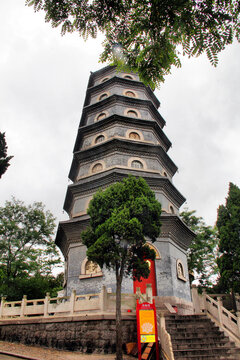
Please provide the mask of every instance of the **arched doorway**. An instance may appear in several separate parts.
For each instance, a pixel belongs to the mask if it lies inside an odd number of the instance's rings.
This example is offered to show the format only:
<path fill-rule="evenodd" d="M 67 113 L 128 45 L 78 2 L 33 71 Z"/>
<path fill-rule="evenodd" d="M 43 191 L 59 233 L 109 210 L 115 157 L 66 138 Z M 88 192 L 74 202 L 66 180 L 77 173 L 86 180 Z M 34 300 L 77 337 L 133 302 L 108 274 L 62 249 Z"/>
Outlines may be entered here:
<path fill-rule="evenodd" d="M 147 261 L 150 269 L 150 273 L 148 278 L 141 278 L 141 281 L 135 280 L 134 283 L 134 293 L 136 293 L 137 288 L 140 288 L 141 293 L 146 293 L 146 285 L 150 283 L 152 286 L 153 297 L 157 295 L 156 280 L 155 265 L 155 261 L 149 259 L 145 261 Z"/>
<path fill-rule="evenodd" d="M 152 286 L 152 288 L 153 296 L 157 296 L 156 274 L 155 265 L 155 261 L 153 260 L 147 259 L 146 262 L 147 260 L 150 269 L 150 273 L 148 278 L 141 278 L 141 281 L 135 280 L 133 284 L 134 289 L 134 293 L 136 293 L 137 288 L 140 288 L 141 293 L 146 293 L 146 285 L 150 283 Z M 147 243 L 149 247 L 155 251 L 156 255 L 156 259 L 161 259 L 160 254 L 157 248 L 151 244 L 149 243 Z"/>

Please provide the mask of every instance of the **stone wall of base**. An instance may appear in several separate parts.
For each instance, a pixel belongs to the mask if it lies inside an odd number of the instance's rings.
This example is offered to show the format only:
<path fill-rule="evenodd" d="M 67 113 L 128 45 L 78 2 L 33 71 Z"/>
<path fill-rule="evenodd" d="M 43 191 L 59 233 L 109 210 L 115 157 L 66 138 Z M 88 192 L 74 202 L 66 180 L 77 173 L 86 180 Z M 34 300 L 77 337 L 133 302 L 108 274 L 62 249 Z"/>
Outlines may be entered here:
<path fill-rule="evenodd" d="M 79 351 L 87 353 L 114 353 L 116 349 L 115 336 L 115 319 L 110 316 L 90 316 L 86 317 L 78 317 L 70 318 L 22 320 L 5 322 L 0 324 L 0 340 L 24 343 L 22 344 L 43 346 L 74 351 Z M 136 321 L 136 317 L 123 317 L 122 325 L 123 327 L 123 344 L 129 342 L 137 342 Z"/>

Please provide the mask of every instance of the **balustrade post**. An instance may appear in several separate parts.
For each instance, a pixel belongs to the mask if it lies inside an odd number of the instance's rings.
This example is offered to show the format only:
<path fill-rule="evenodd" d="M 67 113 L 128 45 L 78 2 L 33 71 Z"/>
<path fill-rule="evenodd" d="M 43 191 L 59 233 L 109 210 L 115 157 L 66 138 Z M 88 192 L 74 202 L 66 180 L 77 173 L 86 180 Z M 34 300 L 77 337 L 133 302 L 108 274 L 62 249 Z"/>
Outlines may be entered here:
<path fill-rule="evenodd" d="M 199 314 L 201 313 L 200 304 L 200 294 L 198 294 L 198 289 L 196 285 L 192 285 L 191 291 L 192 293 L 192 298 L 194 314 Z"/>
<path fill-rule="evenodd" d="M 203 309 L 206 314 L 207 311 L 207 304 L 206 295 L 207 297 L 206 289 L 203 289 L 203 294 L 202 292 L 203 299 L 204 309 Z"/>
<path fill-rule="evenodd" d="M 51 293 L 47 292 L 44 300 L 44 317 L 48 317 L 49 316 L 48 311 L 48 307 L 50 299 L 50 294 Z"/>
<path fill-rule="evenodd" d="M 223 325 L 222 310 L 222 299 L 221 297 L 217 297 L 218 308 L 218 312 L 219 322 L 222 327 Z"/>
<path fill-rule="evenodd" d="M 239 293 L 236 293 L 235 295 L 236 303 L 237 311 L 240 311 L 240 298 Z"/>
<path fill-rule="evenodd" d="M 236 314 L 237 318 L 237 322 L 239 335 L 240 337 L 240 311 L 237 311 Z"/>
<path fill-rule="evenodd" d="M 146 298 L 147 302 L 152 303 L 153 301 L 152 286 L 152 284 L 147 284 L 146 287 Z"/>
<path fill-rule="evenodd" d="M 159 320 L 160 330 L 161 328 L 166 329 L 166 325 L 165 320 L 164 312 L 160 312 L 162 311 L 158 312 L 159 316 Z"/>
<path fill-rule="evenodd" d="M 23 295 L 23 300 L 22 298 L 20 313 L 20 317 L 24 317 L 25 308 L 27 300 L 27 295 Z"/>
<path fill-rule="evenodd" d="M 72 292 L 70 298 L 70 314 L 73 315 L 74 313 L 75 306 L 76 294 L 76 290 L 72 290 Z"/>
<path fill-rule="evenodd" d="M 135 292 L 136 298 L 137 299 L 141 300 L 140 299 L 141 295 L 140 287 L 137 287 L 136 290 L 136 294 Z"/>
<path fill-rule="evenodd" d="M 6 297 L 2 297 L 1 300 L 0 314 L 0 318 L 2 318 L 4 313 L 4 309 Z"/>
<path fill-rule="evenodd" d="M 107 308 L 107 295 L 106 286 L 102 286 L 102 288 L 100 294 L 100 300 L 99 298 L 100 303 L 99 306 L 101 311 L 104 312 Z"/>

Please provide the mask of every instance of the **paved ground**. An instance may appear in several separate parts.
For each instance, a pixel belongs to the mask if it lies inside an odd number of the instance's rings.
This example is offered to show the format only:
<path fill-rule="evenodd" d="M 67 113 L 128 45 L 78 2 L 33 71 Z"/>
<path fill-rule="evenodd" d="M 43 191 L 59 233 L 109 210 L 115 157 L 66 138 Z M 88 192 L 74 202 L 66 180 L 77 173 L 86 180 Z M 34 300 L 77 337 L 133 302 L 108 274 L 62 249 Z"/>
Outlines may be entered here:
<path fill-rule="evenodd" d="M 51 349 L 47 348 L 39 347 L 27 346 L 22 344 L 6 342 L 0 341 L 0 360 L 2 360 L 1 353 L 16 355 L 25 357 L 32 360 L 114 360 L 116 355 L 94 354 L 84 354 L 77 352 L 72 352 L 68 351 Z M 125 355 L 124 356 L 124 360 L 132 360 L 135 358 Z"/>

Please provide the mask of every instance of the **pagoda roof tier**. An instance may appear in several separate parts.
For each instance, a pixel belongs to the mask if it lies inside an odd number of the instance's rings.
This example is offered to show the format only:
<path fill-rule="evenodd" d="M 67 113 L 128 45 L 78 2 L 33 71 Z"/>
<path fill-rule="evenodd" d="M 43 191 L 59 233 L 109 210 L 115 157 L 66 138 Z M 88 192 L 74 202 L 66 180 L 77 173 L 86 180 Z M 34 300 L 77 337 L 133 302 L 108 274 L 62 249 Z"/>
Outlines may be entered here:
<path fill-rule="evenodd" d="M 134 98 L 129 97 L 121 95 L 114 94 L 100 101 L 94 103 L 90 105 L 84 107 L 80 121 L 80 125 L 78 126 L 82 126 L 86 125 L 87 119 L 87 115 L 90 113 L 95 112 L 93 111 L 98 112 L 106 110 L 106 107 L 112 104 L 121 104 L 125 106 L 133 107 L 135 106 L 139 109 L 143 108 L 144 107 L 148 108 L 149 112 L 152 113 L 153 119 L 153 120 L 157 121 L 161 128 L 163 128 L 166 122 L 165 121 L 151 101 L 149 100 Z"/>
<path fill-rule="evenodd" d="M 100 188 L 105 188 L 109 186 L 113 183 L 121 181 L 122 179 L 130 174 L 136 177 L 143 177 L 146 181 L 153 191 L 159 190 L 166 193 L 173 202 L 179 207 L 185 202 L 185 199 L 181 193 L 180 193 L 169 179 L 158 174 L 145 172 L 143 169 L 142 171 L 131 169 L 122 169 L 116 167 L 116 168 L 107 170 L 103 172 L 94 174 L 90 177 L 80 179 L 77 183 L 71 184 L 68 187 L 66 196 L 64 204 L 64 210 L 69 212 L 72 204 L 74 195 L 86 195 L 94 193 Z"/>
<path fill-rule="evenodd" d="M 87 125 L 80 127 L 77 136 L 73 151 L 78 151 L 80 147 L 83 136 L 91 132 L 96 132 L 102 131 L 102 129 L 110 125 L 117 125 L 126 124 L 131 126 L 134 125 L 141 129 L 142 128 L 150 128 L 154 129 L 165 146 L 165 150 L 168 151 L 172 144 L 159 125 L 156 121 L 152 120 L 148 120 L 137 118 L 133 118 L 125 116 L 115 114 L 107 117 L 100 121 Z"/>
<path fill-rule="evenodd" d="M 145 90 L 151 99 L 155 107 L 158 109 L 160 105 L 160 103 L 153 92 L 150 87 L 146 87 L 143 83 L 139 81 L 126 79 L 121 77 L 117 76 L 117 72 L 116 75 L 110 78 L 104 82 L 93 86 L 88 88 L 87 91 L 84 104 L 84 107 L 88 105 L 89 105 L 91 96 L 94 93 L 99 91 L 104 88 L 114 84 L 124 85 L 128 87 L 130 87 L 134 90 L 141 89 Z"/>
<path fill-rule="evenodd" d="M 169 238 L 175 243 L 185 250 L 187 250 L 189 247 L 196 234 L 191 230 L 189 228 L 180 218 L 180 217 L 174 214 L 170 214 L 162 213 L 161 218 L 162 225 L 161 230 L 160 236 L 161 240 L 165 238 L 167 242 Z"/>
<path fill-rule="evenodd" d="M 81 218 L 80 222 L 79 219 L 73 219 L 59 222 L 55 240 L 56 245 L 59 247 L 63 254 L 66 259 L 67 252 L 70 244 L 73 243 L 77 243 L 81 242 L 79 234 L 89 225 L 89 217 L 85 215 L 85 218 Z"/>
<path fill-rule="evenodd" d="M 78 168 L 81 161 L 94 160 L 94 161 L 101 160 L 103 156 L 113 153 L 120 152 L 127 154 L 139 156 L 144 156 L 149 158 L 151 155 L 157 157 L 163 165 L 164 167 L 170 174 L 172 176 L 176 173 L 177 167 L 175 164 L 160 145 L 150 144 L 148 143 L 134 142 L 129 139 L 110 138 L 110 139 L 89 148 L 75 152 L 69 174 L 69 178 L 73 181 L 75 181 L 77 173 Z"/>
<path fill-rule="evenodd" d="M 185 250 L 188 249 L 194 237 L 196 236 L 178 216 L 173 214 L 167 214 L 163 213 L 160 218 L 162 223 L 160 236 L 157 241 L 169 241 L 169 240 L 178 245 Z M 58 228 L 55 241 L 56 245 L 60 248 L 65 258 L 66 257 L 70 244 L 81 243 L 81 233 L 89 224 L 89 217 L 85 216 L 80 219 L 73 219 L 65 221 L 60 221 Z"/>

